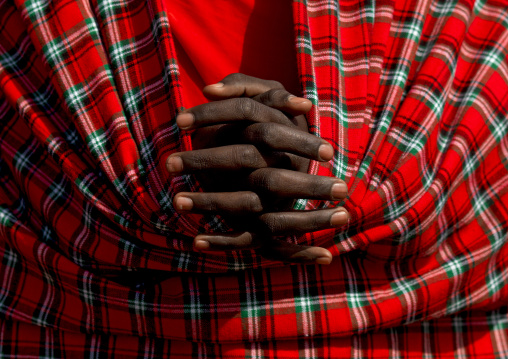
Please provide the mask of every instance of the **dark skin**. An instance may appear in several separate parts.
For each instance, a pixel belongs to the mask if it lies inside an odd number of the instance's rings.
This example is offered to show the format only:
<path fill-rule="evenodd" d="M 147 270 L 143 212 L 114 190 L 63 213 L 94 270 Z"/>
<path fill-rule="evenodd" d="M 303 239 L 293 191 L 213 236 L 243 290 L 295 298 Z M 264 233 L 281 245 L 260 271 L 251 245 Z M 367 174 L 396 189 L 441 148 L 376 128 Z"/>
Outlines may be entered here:
<path fill-rule="evenodd" d="M 326 248 L 295 245 L 279 238 L 341 226 L 347 223 L 349 215 L 342 206 L 330 209 L 307 211 L 295 211 L 291 209 L 295 199 L 302 198 L 341 201 L 347 196 L 347 185 L 339 179 L 306 174 L 310 160 L 329 161 L 333 156 L 333 147 L 325 141 L 308 133 L 305 115 L 313 105 L 309 100 L 293 96 L 278 82 L 259 79 L 240 74 L 232 74 L 223 79 L 221 83 L 205 87 L 204 93 L 212 102 L 191 108 L 178 115 L 177 123 L 181 130 L 193 130 L 193 151 L 172 154 L 167 161 L 168 171 L 173 175 L 191 173 L 195 175 L 205 191 L 199 193 L 181 192 L 174 197 L 174 206 L 181 214 L 186 212 L 220 214 L 232 228 L 234 232 L 198 234 L 194 241 L 194 249 L 202 251 L 218 251 L 251 249 L 256 248 L 264 257 L 287 262 L 329 264 L 332 258 L 331 254 Z"/>

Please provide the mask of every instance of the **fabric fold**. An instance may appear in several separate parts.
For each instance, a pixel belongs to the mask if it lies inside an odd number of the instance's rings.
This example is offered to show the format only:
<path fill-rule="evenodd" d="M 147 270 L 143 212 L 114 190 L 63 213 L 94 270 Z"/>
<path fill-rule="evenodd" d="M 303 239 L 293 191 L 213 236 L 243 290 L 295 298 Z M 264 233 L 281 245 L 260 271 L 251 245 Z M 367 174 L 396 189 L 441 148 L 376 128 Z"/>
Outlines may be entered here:
<path fill-rule="evenodd" d="M 299 243 L 328 247 L 336 257 L 330 267 L 292 266 L 263 259 L 254 250 L 207 255 L 192 250 L 192 238 L 199 232 L 228 230 L 227 224 L 215 216 L 181 216 L 172 208 L 172 198 L 179 191 L 201 191 L 193 176 L 169 177 L 163 163 L 172 152 L 192 149 L 189 135 L 179 132 L 174 119 L 182 104 L 178 67 L 164 1 L 110 0 L 76 1 L 0 0 L 0 247 L 0 336 L 16 341 L 23 330 L 66 343 L 133 337 L 168 343 L 175 341 L 206 343 L 213 353 L 221 343 L 257 342 L 262 347 L 278 340 L 335 340 L 384 329 L 392 341 L 416 328 L 423 347 L 445 321 L 447 333 L 473 332 L 468 340 L 481 342 L 480 328 L 460 315 L 486 312 L 481 329 L 493 338 L 492 350 L 507 355 L 506 302 L 508 294 L 507 244 L 508 230 L 508 60 L 507 1 L 293 1 L 293 13 L 299 77 L 303 92 L 315 105 L 307 117 L 311 132 L 331 142 L 337 154 L 330 163 L 312 163 L 308 172 L 346 180 L 351 194 L 343 204 L 353 217 L 345 228 L 315 232 L 296 239 Z M 342 204 L 299 199 L 296 209 L 315 209 Z M 493 327 L 493 317 L 504 324 Z"/>

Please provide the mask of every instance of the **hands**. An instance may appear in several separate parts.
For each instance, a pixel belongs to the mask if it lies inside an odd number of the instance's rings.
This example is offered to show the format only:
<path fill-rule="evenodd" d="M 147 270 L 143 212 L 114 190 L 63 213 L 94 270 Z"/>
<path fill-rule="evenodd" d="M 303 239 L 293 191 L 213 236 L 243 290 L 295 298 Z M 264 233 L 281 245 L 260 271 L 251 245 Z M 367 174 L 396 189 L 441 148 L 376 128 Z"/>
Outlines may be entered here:
<path fill-rule="evenodd" d="M 310 159 L 328 162 L 333 156 L 333 147 L 325 141 L 308 133 L 304 114 L 313 106 L 309 100 L 292 96 L 277 82 L 263 80 L 235 73 L 226 77 L 221 83 L 205 87 L 204 92 L 206 96 L 217 101 L 197 106 L 178 115 L 177 124 L 183 130 L 195 130 L 193 137 L 193 151 L 172 154 L 167 161 L 167 167 L 170 174 L 192 173 L 196 175 L 206 192 L 202 193 L 178 193 L 174 199 L 174 206 L 179 212 L 212 213 L 221 215 L 235 232 L 200 234 L 194 239 L 194 248 L 203 251 L 217 251 L 259 248 L 259 252 L 267 258 L 293 262 L 311 262 L 326 264 L 331 263 L 331 253 L 324 248 L 300 246 L 276 239 L 276 237 L 315 231 L 345 224 L 349 218 L 346 210 L 341 207 L 330 209 L 310 211 L 291 211 L 294 199 L 303 198 L 337 201 L 347 197 L 347 185 L 338 179 L 306 174 Z"/>

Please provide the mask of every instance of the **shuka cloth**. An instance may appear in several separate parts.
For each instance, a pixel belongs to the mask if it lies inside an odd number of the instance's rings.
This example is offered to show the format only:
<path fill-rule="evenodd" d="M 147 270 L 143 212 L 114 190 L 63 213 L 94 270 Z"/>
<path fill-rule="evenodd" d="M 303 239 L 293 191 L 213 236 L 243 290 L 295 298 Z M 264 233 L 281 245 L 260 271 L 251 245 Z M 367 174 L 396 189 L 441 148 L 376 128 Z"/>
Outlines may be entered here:
<path fill-rule="evenodd" d="M 169 20 L 163 0 L 0 0 L 0 349 L 3 356 L 74 357 L 83 350 L 86 357 L 296 357 L 349 357 L 502 358 L 508 356 L 507 271 L 508 165 L 508 1 L 418 1 L 294 0 L 293 13 L 299 79 L 304 95 L 315 104 L 307 117 L 311 132 L 329 141 L 336 150 L 335 158 L 325 165 L 312 162 L 308 172 L 345 179 L 351 192 L 344 205 L 353 217 L 345 228 L 321 231 L 288 241 L 330 248 L 335 257 L 331 266 L 291 266 L 261 258 L 253 251 L 206 255 L 192 250 L 192 237 L 200 232 L 229 230 L 220 217 L 176 214 L 171 201 L 176 192 L 201 190 L 192 176 L 168 177 L 164 164 L 169 153 L 191 149 L 189 135 L 179 132 L 174 117 L 182 106 L 181 86 Z M 326 208 L 330 202 L 299 200 L 296 209 Z"/>

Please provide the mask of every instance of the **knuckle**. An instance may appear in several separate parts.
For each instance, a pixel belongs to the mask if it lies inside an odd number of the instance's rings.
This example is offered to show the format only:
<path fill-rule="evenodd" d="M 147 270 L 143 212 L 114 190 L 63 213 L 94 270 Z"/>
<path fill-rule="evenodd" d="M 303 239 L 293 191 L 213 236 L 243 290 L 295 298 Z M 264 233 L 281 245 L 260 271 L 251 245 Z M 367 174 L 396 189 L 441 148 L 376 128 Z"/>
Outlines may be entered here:
<path fill-rule="evenodd" d="M 329 197 L 331 184 L 330 178 L 314 175 L 309 174 L 305 174 L 302 183 L 302 188 L 304 188 L 306 195 L 310 196 L 310 198 L 320 198 L 325 199 Z"/>
<path fill-rule="evenodd" d="M 204 153 L 196 153 L 191 156 L 189 156 L 189 162 L 192 163 L 192 167 L 196 170 L 206 169 L 210 166 L 210 162 L 208 156 Z"/>
<path fill-rule="evenodd" d="M 269 94 L 271 98 L 273 103 L 280 106 L 284 105 L 290 95 L 286 90 L 282 88 L 283 89 L 273 89 L 269 91 Z"/>
<path fill-rule="evenodd" d="M 289 96 L 289 94 L 286 90 L 277 88 L 275 89 L 271 89 L 261 94 L 259 98 L 260 102 L 267 106 L 276 108 L 281 107 L 285 104 L 286 101 Z"/>
<path fill-rule="evenodd" d="M 249 134 L 250 140 L 257 143 L 261 143 L 270 144 L 275 142 L 278 138 L 278 134 L 277 130 L 278 126 L 277 124 L 269 123 L 259 123 L 251 126 L 250 128 L 251 132 Z"/>
<path fill-rule="evenodd" d="M 256 117 L 257 113 L 259 110 L 255 101 L 249 98 L 239 98 L 236 102 L 239 115 L 240 119 L 247 120 L 252 120 Z"/>
<path fill-rule="evenodd" d="M 231 83 L 241 83 L 245 81 L 245 75 L 241 73 L 233 73 L 228 75 L 223 79 L 223 80 L 227 81 Z"/>
<path fill-rule="evenodd" d="M 264 143 L 269 144 L 274 144 L 281 140 L 279 129 L 280 129 L 280 125 L 273 123 L 268 123 L 260 129 L 259 137 L 263 140 Z"/>
<path fill-rule="evenodd" d="M 280 233 L 287 230 L 288 224 L 288 220 L 286 216 L 282 214 L 275 214 L 269 213 L 261 216 L 260 217 L 261 222 L 263 223 L 271 234 L 275 234 Z"/>
<path fill-rule="evenodd" d="M 273 89 L 284 89 L 284 86 L 279 81 L 273 80 L 268 80 L 268 86 Z"/>
<path fill-rule="evenodd" d="M 263 167 L 263 161 L 261 156 L 259 152 L 254 145 L 242 145 L 240 146 L 232 146 L 232 154 L 233 162 L 242 167 L 253 168 Z"/>
<path fill-rule="evenodd" d="M 330 195 L 330 189 L 334 182 L 328 178 L 324 178 L 316 176 L 313 177 L 314 180 L 314 184 L 312 185 L 313 191 L 313 196 L 318 197 L 329 197 Z"/>
<path fill-rule="evenodd" d="M 263 191 L 270 191 L 275 185 L 276 179 L 271 170 L 267 169 L 258 169 L 252 173 L 249 177 L 249 182 L 253 187 Z"/>
<path fill-rule="evenodd" d="M 246 208 L 248 212 L 258 213 L 262 211 L 263 209 L 259 196 L 253 192 L 251 192 L 247 194 L 244 200 L 246 204 Z"/>

